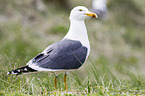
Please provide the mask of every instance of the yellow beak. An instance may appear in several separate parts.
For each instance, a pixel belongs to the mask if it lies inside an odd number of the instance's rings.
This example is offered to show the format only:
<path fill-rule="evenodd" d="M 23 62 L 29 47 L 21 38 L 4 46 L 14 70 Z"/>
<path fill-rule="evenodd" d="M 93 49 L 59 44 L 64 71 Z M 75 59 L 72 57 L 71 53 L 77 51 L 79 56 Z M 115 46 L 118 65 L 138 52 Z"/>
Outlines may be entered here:
<path fill-rule="evenodd" d="M 95 13 L 91 12 L 89 13 L 85 13 L 85 15 L 96 18 L 98 18 L 98 17 Z"/>

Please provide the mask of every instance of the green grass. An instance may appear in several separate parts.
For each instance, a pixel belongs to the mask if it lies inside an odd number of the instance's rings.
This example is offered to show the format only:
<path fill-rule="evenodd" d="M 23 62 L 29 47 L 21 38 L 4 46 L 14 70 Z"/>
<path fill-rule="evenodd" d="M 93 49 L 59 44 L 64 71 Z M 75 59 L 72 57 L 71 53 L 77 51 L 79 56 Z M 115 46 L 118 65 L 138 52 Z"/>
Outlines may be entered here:
<path fill-rule="evenodd" d="M 130 0 L 115 0 L 109 1 L 109 10 L 108 19 L 104 21 L 92 19 L 87 19 L 86 24 L 91 45 L 91 52 L 90 56 L 87 61 L 80 69 L 75 71 L 69 72 L 67 79 L 68 91 L 64 91 L 63 73 L 59 74 L 58 79 L 58 85 L 57 83 L 58 90 L 55 90 L 53 81 L 54 79 L 54 75 L 46 72 L 35 73 L 17 76 L 13 75 L 11 76 L 7 75 L 8 71 L 25 65 L 29 60 L 35 56 L 45 48 L 49 45 L 63 38 L 67 31 L 69 26 L 69 13 L 62 8 L 61 7 L 59 11 L 54 5 L 49 4 L 45 5 L 46 9 L 43 12 L 36 10 L 36 6 L 32 5 L 30 0 L 24 2 L 16 0 L 16 2 L 9 0 L 0 0 L 0 14 L 6 18 L 4 19 L 0 16 L 0 96 L 25 96 L 29 95 L 34 96 L 62 95 L 67 96 L 98 96 L 102 95 L 107 96 L 134 96 L 145 95 L 145 77 L 144 73 L 145 51 L 144 52 L 145 46 L 145 35 L 144 28 L 145 24 L 144 13 L 145 12 L 144 5 L 144 0 L 134 0 L 133 2 Z M 90 1 L 83 2 L 85 1 L 72 0 L 71 2 L 73 6 L 81 5 L 85 5 L 89 8 Z"/>
<path fill-rule="evenodd" d="M 69 74 L 68 75 L 67 79 L 68 91 L 67 91 L 64 90 L 63 77 L 64 74 L 60 74 L 58 77 L 58 90 L 55 90 L 53 81 L 54 77 L 54 75 L 53 74 L 49 74 L 49 76 L 47 72 L 34 73 L 25 75 L 15 76 L 16 75 L 8 76 L 7 76 L 5 71 L 1 72 L 0 76 L 1 78 L 0 79 L 1 85 L 0 86 L 1 94 L 4 94 L 14 96 L 18 94 L 21 96 L 26 95 L 51 95 L 64 95 L 68 96 L 85 95 L 106 95 L 119 96 L 119 94 L 126 95 L 139 95 L 144 94 L 144 90 L 141 88 L 144 88 L 144 83 L 145 83 L 142 77 L 143 76 L 135 76 L 129 72 L 126 74 L 130 75 L 131 79 L 131 81 L 125 80 L 123 81 L 118 78 L 115 73 L 113 73 L 103 61 L 102 65 L 104 65 L 98 70 L 92 61 L 90 59 L 90 65 L 85 67 L 87 67 L 88 68 L 84 68 L 85 76 L 86 77 L 80 78 L 82 77 L 78 74 L 83 74 L 80 72 L 72 72 Z"/>

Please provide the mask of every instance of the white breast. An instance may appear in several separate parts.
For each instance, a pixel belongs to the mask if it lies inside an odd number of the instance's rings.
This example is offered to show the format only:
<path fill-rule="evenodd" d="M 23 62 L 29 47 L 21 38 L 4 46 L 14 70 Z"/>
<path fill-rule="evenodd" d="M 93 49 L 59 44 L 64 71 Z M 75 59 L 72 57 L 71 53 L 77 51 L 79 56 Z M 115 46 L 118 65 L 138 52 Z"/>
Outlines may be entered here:
<path fill-rule="evenodd" d="M 90 52 L 90 45 L 87 32 L 86 27 L 84 21 L 80 21 L 74 20 L 70 22 L 70 28 L 68 32 L 64 38 L 64 39 L 67 38 L 68 39 L 80 41 L 82 45 L 86 47 L 88 49 L 87 56 L 87 58 Z"/>

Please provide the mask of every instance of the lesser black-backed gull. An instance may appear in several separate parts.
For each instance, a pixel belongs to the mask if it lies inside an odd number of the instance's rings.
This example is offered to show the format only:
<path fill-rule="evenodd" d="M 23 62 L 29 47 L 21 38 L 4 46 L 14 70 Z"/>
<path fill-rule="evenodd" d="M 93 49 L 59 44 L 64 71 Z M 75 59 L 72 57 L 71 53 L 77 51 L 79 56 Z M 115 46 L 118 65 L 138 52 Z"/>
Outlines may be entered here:
<path fill-rule="evenodd" d="M 22 67 L 8 72 L 7 74 L 14 74 L 18 75 L 24 73 L 28 73 L 40 71 L 48 71 L 52 72 L 56 74 L 59 72 L 65 72 L 64 81 L 65 85 L 65 89 L 67 90 L 66 81 L 67 72 L 72 70 L 80 68 L 82 65 L 86 60 L 90 52 L 90 46 L 86 28 L 84 21 L 85 18 L 89 16 L 96 18 L 97 18 L 97 16 L 96 14 L 91 12 L 85 7 L 81 6 L 76 6 L 78 7 L 73 8 L 70 14 L 70 18 L 69 16 L 70 22 L 70 27 L 68 32 L 65 37 L 61 40 L 47 47 L 43 52 L 39 54 L 28 62 L 27 65 L 27 66 Z M 56 75 L 54 81 L 55 87 L 57 90 L 57 80 Z"/>
<path fill-rule="evenodd" d="M 104 19 L 107 17 L 107 0 L 93 0 L 92 3 L 92 7 L 91 11 L 97 14 L 99 18 Z"/>

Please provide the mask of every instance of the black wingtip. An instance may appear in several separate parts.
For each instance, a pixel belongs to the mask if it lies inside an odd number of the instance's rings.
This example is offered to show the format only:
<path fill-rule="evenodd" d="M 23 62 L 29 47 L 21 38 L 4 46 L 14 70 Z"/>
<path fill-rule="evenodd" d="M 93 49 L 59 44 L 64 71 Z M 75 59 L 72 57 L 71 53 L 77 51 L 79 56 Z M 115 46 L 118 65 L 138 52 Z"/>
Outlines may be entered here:
<path fill-rule="evenodd" d="M 9 75 L 13 72 L 10 71 L 6 73 L 8 74 L 6 75 Z"/>
<path fill-rule="evenodd" d="M 38 71 L 31 68 L 29 66 L 25 66 L 20 68 L 19 68 L 8 72 L 7 75 L 13 74 L 18 75 L 22 74 L 23 73 L 27 73 L 36 71 Z"/>

